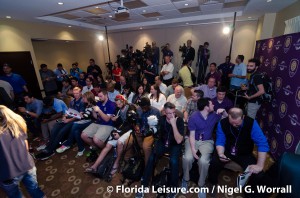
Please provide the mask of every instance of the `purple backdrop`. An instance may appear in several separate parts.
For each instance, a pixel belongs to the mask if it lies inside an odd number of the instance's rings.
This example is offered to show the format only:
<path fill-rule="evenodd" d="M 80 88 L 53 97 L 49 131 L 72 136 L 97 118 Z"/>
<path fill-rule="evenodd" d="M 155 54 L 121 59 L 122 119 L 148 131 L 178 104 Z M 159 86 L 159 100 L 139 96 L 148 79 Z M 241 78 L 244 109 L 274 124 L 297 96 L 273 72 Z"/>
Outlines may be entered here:
<path fill-rule="evenodd" d="M 258 115 L 258 120 L 261 126 L 265 131 L 269 141 L 272 155 L 276 160 L 284 151 L 295 152 L 295 149 L 300 139 L 300 73 L 299 69 L 300 51 L 300 33 L 296 33 L 258 41 L 256 43 L 255 57 L 259 58 L 261 62 L 261 71 L 267 72 L 272 79 L 275 91 L 275 97 L 271 104 L 263 105 Z"/>

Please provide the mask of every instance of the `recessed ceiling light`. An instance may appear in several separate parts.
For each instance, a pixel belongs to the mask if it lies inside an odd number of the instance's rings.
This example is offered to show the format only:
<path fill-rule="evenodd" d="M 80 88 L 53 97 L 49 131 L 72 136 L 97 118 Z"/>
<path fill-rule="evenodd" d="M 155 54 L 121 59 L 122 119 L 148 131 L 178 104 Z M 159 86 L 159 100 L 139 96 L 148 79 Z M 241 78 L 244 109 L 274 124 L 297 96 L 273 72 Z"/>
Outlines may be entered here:
<path fill-rule="evenodd" d="M 70 28 L 73 27 L 69 25 L 68 27 Z"/>
<path fill-rule="evenodd" d="M 187 6 L 190 4 L 186 3 L 183 5 Z"/>
<path fill-rule="evenodd" d="M 140 29 L 143 29 L 141 26 Z"/>
<path fill-rule="evenodd" d="M 63 5 L 65 3 L 62 2 L 58 2 L 59 5 Z"/>
<path fill-rule="evenodd" d="M 249 19 L 253 18 L 249 16 L 248 19 Z"/>
<path fill-rule="evenodd" d="M 114 16 L 110 15 L 108 16 L 111 18 Z"/>
<path fill-rule="evenodd" d="M 159 20 L 159 18 L 156 19 Z"/>
<path fill-rule="evenodd" d="M 271 2 L 273 0 L 267 0 L 267 2 Z"/>
<path fill-rule="evenodd" d="M 12 17 L 10 16 L 6 16 L 7 19 L 10 19 Z"/>
<path fill-rule="evenodd" d="M 190 24 L 188 23 L 187 21 L 186 25 Z"/>
<path fill-rule="evenodd" d="M 97 6 L 94 8 L 98 9 L 100 7 Z"/>
<path fill-rule="evenodd" d="M 68 43 L 70 41 L 67 40 L 64 42 Z"/>
<path fill-rule="evenodd" d="M 144 13 L 147 11 L 145 10 L 141 11 Z"/>

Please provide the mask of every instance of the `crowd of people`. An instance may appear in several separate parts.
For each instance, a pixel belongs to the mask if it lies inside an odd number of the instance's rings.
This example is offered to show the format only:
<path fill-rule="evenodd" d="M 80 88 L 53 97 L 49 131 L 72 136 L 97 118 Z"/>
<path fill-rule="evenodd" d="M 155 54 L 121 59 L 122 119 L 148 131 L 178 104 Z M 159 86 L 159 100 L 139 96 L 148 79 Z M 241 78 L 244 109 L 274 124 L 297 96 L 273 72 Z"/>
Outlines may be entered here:
<path fill-rule="evenodd" d="M 7 138 L 13 139 L 17 138 L 15 144 L 21 153 L 27 153 L 27 149 L 19 145 L 27 139 L 26 130 L 30 131 L 34 137 L 41 140 L 34 157 L 39 160 L 45 160 L 57 153 L 63 153 L 77 143 L 78 151 L 76 157 L 81 157 L 86 153 L 93 165 L 83 170 L 88 173 L 95 173 L 105 157 L 112 149 L 116 149 L 117 156 L 110 173 L 112 175 L 122 168 L 120 161 L 125 147 L 130 148 L 134 143 L 132 133 L 134 133 L 143 156 L 145 168 L 141 180 L 141 185 L 145 187 L 151 185 L 151 179 L 157 162 L 163 154 L 168 153 L 171 172 L 168 185 L 172 187 L 178 187 L 180 178 L 180 163 L 182 158 L 182 174 L 181 187 L 187 190 L 190 177 L 189 172 L 195 159 L 197 160 L 200 174 L 198 186 L 203 187 L 208 183 L 217 184 L 220 171 L 227 162 L 233 161 L 241 165 L 243 169 L 247 168 L 257 179 L 262 172 L 269 147 L 266 139 L 255 118 L 262 101 L 261 96 L 265 93 L 262 78 L 258 71 L 260 64 L 257 59 L 249 59 L 247 67 L 244 63 L 244 55 L 237 55 L 236 64 L 230 63 L 230 57 L 226 57 L 226 61 L 218 66 L 213 61 L 209 65 L 209 71 L 204 77 L 200 70 L 204 71 L 208 65 L 209 53 L 207 41 L 198 51 L 198 57 L 197 64 L 199 68 L 198 82 L 193 81 L 191 65 L 195 57 L 195 49 L 191 47 L 192 41 L 188 40 L 179 76 L 174 75 L 174 66 L 172 62 L 172 52 L 167 44 L 163 49 L 163 65 L 159 70 L 159 49 L 153 41 L 152 46 L 152 54 L 146 57 L 142 65 L 136 61 L 137 56 L 131 47 L 129 51 L 122 51 L 122 55 L 113 65 L 111 72 L 104 78 L 101 68 L 95 64 L 94 58 L 89 60 L 90 64 L 86 69 L 78 67 L 78 63 L 73 63 L 69 73 L 61 64 L 57 64 L 57 68 L 53 71 L 49 69 L 46 64 L 41 64 L 40 73 L 46 96 L 42 101 L 34 97 L 21 76 L 12 72 L 12 67 L 8 64 L 3 65 L 4 76 L 0 76 L 0 82 L 9 97 L 16 103 L 15 107 L 19 115 L 14 118 L 14 113 L 4 106 L 0 106 L 0 158 L 7 163 L 0 165 L 1 174 L 0 187 L 6 191 L 9 196 L 13 193 L 17 193 L 5 187 L 12 180 L 17 178 L 25 183 L 35 174 L 35 168 L 31 161 L 31 156 L 26 154 L 18 161 L 22 164 L 21 171 L 16 163 L 12 164 L 11 159 L 15 155 L 20 155 L 15 152 L 10 154 L 6 147 Z M 243 92 L 240 98 L 246 101 L 247 109 L 237 107 L 236 101 L 226 95 L 230 90 Z M 80 113 L 76 117 L 66 113 L 69 108 L 75 110 Z M 44 197 L 43 193 L 35 186 L 35 197 Z M 255 144 L 258 150 L 258 159 L 254 157 L 252 153 Z M 198 197 L 206 197 L 205 192 L 199 192 Z M 135 197 L 143 197 L 145 193 L 137 193 Z M 175 197 L 177 193 L 170 193 L 167 197 Z M 91 159 L 96 154 L 100 153 L 97 158 Z M 33 183 L 37 184 L 36 179 L 31 179 Z M 23 164 L 20 160 L 24 160 L 28 163 Z M 13 135 L 5 137 L 5 133 Z"/>

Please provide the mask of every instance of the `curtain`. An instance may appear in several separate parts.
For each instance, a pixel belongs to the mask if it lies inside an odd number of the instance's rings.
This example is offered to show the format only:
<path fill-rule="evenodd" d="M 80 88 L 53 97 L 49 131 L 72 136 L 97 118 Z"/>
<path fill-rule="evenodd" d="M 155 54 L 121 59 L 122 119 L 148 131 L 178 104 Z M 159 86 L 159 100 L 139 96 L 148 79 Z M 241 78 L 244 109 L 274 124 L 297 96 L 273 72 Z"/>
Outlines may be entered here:
<path fill-rule="evenodd" d="M 300 16 L 296 16 L 298 17 L 295 17 L 285 21 L 285 29 L 284 34 L 288 34 L 300 32 Z"/>

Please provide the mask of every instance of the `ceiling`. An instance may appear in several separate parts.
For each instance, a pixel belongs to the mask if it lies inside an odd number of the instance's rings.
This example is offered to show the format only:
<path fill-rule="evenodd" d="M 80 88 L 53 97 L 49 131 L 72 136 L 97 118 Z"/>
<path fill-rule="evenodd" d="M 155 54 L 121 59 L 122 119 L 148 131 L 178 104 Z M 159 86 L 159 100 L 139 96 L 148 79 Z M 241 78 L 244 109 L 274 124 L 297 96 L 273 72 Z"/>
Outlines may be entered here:
<path fill-rule="evenodd" d="M 106 26 L 109 31 L 126 31 L 136 29 L 156 28 L 161 26 L 168 27 L 182 25 L 190 25 L 231 21 L 235 11 L 237 12 L 238 20 L 255 20 L 264 14 L 277 12 L 298 0 L 272 0 L 270 3 L 265 0 L 124 0 L 124 7 L 128 8 L 129 14 L 125 13 L 115 14 L 115 10 L 121 7 L 121 0 L 0 0 L 0 18 L 4 18 L 11 15 L 12 19 L 34 22 L 53 23 L 59 25 L 93 29 L 104 30 Z M 57 3 L 62 1 L 63 5 Z"/>

